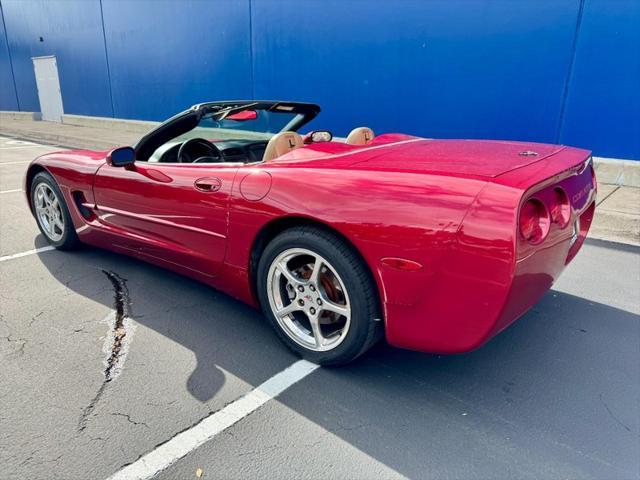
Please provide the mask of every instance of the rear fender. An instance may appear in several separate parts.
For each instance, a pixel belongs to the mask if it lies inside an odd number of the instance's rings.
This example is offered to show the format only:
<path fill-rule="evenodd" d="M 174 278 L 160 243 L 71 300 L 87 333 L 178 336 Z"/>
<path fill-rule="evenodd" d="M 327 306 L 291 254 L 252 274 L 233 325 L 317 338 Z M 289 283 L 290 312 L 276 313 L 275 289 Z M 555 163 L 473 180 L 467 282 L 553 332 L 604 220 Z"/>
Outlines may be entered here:
<path fill-rule="evenodd" d="M 252 247 L 256 238 L 265 225 L 286 217 L 300 217 L 317 221 L 338 232 L 354 245 L 373 273 L 383 303 L 413 304 L 425 296 L 425 285 L 438 281 L 436 273 L 444 268 L 443 255 L 456 244 L 456 234 L 469 207 L 485 182 L 476 180 L 402 172 L 392 172 L 382 175 L 378 172 L 313 168 L 275 167 L 266 169 L 271 176 L 272 184 L 268 194 L 256 202 L 245 198 L 234 184 L 230 208 L 228 246 L 226 260 L 228 267 L 242 271 L 233 278 L 244 275 L 248 278 Z M 411 272 L 403 272 L 384 264 L 381 259 L 399 257 L 421 265 L 421 269 Z M 245 171 L 241 168 L 236 183 L 240 183 Z"/>
<path fill-rule="evenodd" d="M 514 188 L 488 183 L 473 201 L 449 248 L 442 253 L 439 267 L 428 282 L 422 283 L 423 293 L 419 300 L 411 305 L 390 305 L 387 335 L 389 342 L 395 346 L 424 351 L 449 353 L 467 351 L 481 345 L 489 335 L 506 300 L 513 275 L 515 260 L 515 223 L 517 207 L 522 192 Z"/>

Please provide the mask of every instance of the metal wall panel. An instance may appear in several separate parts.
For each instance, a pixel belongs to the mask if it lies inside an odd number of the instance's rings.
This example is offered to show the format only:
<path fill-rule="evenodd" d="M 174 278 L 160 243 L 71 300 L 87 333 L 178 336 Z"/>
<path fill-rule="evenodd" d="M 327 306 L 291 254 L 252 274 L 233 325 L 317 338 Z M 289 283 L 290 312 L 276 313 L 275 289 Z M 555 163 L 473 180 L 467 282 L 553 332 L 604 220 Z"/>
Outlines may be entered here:
<path fill-rule="evenodd" d="M 559 142 L 593 149 L 597 155 L 640 159 L 640 2 L 636 0 L 401 0 L 215 0 L 1 0 L 8 50 L 0 34 L 0 109 L 39 110 L 31 56 L 57 55 L 66 113 L 159 120 L 200 101 L 235 98 L 295 99 L 320 102 L 324 111 L 311 127 L 329 128 L 342 136 L 356 125 L 368 125 L 378 132 L 401 131 L 431 137 L 493 138 Z M 17 93 L 12 90 L 10 54 Z"/>
<path fill-rule="evenodd" d="M 163 119 L 196 103 L 209 100 L 251 97 L 251 77 L 249 11 L 249 0 L 159 2 L 150 0 L 131 1 L 103 0 L 104 23 L 112 86 L 115 117 L 145 119 Z"/>
<path fill-rule="evenodd" d="M 4 16 L 2 12 L 2 4 L 0 4 L 0 110 L 16 111 L 19 110 L 14 82 L 12 69 L 4 24 Z"/>
<path fill-rule="evenodd" d="M 105 116 L 112 115 L 102 29 L 102 23 L 99 0 L 2 0 L 2 5 L 20 106 L 23 111 L 39 111 L 39 107 L 32 58 L 38 56 L 57 55 L 62 94 L 66 113 Z"/>
<path fill-rule="evenodd" d="M 607 157 L 640 159 L 640 0 L 586 0 L 579 32 L 577 38 L 575 57 L 570 80 L 560 139 L 564 143 L 585 145 L 598 155 Z"/>
<path fill-rule="evenodd" d="M 479 137 L 549 141 L 556 139 L 561 103 L 579 9 L 579 0 L 515 1 L 511 0 L 481 1 L 447 0 L 390 2 L 385 0 L 348 1 L 336 0 L 315 1 L 283 0 L 274 5 L 272 0 L 254 0 L 252 4 L 253 17 L 255 96 L 260 97 L 291 97 L 302 100 L 319 100 L 324 111 L 313 125 L 332 129 L 342 135 L 357 125 L 369 125 L 377 132 L 404 131 L 430 137 Z"/>

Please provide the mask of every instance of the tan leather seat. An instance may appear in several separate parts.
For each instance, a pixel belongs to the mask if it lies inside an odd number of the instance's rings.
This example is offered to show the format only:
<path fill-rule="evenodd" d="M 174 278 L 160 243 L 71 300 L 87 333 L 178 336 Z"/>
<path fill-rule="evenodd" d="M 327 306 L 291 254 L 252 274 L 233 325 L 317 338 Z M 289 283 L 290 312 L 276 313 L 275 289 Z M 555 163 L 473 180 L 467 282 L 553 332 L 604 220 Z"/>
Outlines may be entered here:
<path fill-rule="evenodd" d="M 303 138 L 298 133 L 290 131 L 286 131 L 274 135 L 269 141 L 266 147 L 263 157 L 263 161 L 269 161 L 287 153 L 303 145 Z"/>
<path fill-rule="evenodd" d="M 346 140 L 346 144 L 357 145 L 366 145 L 370 144 L 373 140 L 375 136 L 373 130 L 367 127 L 357 127 L 350 132 Z"/>

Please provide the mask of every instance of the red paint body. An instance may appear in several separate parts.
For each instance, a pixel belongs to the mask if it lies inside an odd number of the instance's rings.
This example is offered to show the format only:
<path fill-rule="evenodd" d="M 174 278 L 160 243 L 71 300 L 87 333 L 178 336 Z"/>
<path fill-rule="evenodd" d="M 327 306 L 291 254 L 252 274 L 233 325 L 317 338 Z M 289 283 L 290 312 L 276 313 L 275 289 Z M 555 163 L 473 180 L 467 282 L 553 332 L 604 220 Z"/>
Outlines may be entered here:
<path fill-rule="evenodd" d="M 172 164 L 137 162 L 133 168 L 114 167 L 105 162 L 107 153 L 84 151 L 54 153 L 37 158 L 31 166 L 27 178 L 41 167 L 53 174 L 66 197 L 78 235 L 84 243 L 119 251 L 193 277 L 250 304 L 256 304 L 252 283 L 252 252 L 261 233 L 285 219 L 313 221 L 333 229 L 352 243 L 367 263 L 376 282 L 383 307 L 387 340 L 395 346 L 424 351 L 450 353 L 474 350 L 510 324 L 538 301 L 581 247 L 593 217 L 596 186 L 589 154 L 586 150 L 544 144 L 458 140 L 428 140 L 397 134 L 379 135 L 370 146 L 357 146 L 334 142 L 306 145 L 270 162 L 254 164 Z M 546 203 L 556 186 L 564 188 L 571 202 L 571 220 L 565 229 L 553 223 L 546 239 L 539 245 L 528 244 L 518 232 L 519 206 L 532 195 Z M 579 238 L 569 247 L 576 217 L 581 217 Z M 200 178 L 216 184 L 212 191 L 204 191 L 195 185 Z M 82 216 L 78 204 L 88 207 L 88 219 Z M 528 149 L 539 153 L 533 157 L 519 155 Z"/>

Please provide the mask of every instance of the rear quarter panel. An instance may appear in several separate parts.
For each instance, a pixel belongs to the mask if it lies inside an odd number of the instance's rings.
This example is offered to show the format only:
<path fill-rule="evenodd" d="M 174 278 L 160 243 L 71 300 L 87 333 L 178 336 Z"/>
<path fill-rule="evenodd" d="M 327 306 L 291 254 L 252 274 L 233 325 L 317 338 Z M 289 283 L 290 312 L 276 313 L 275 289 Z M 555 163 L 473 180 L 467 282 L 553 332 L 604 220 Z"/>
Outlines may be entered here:
<path fill-rule="evenodd" d="M 439 285 L 441 272 L 450 268 L 451 250 L 457 248 L 457 232 L 470 206 L 486 182 L 476 180 L 399 172 L 387 173 L 321 168 L 265 165 L 265 168 L 246 168 L 239 171 L 231 198 L 228 236 L 227 261 L 231 278 L 235 279 L 232 294 L 250 302 L 250 288 L 247 283 L 251 248 L 258 233 L 270 223 L 285 217 L 311 219 L 336 230 L 352 243 L 367 263 L 376 281 L 385 310 L 385 321 L 391 319 L 386 310 L 389 304 L 413 305 L 434 290 L 447 291 L 445 287 Z M 270 191 L 264 198 L 257 200 L 244 197 L 240 187 L 244 178 L 250 175 L 263 175 L 257 172 L 267 172 L 271 179 Z M 396 270 L 379 263 L 384 257 L 400 257 L 420 263 L 423 267 L 420 271 L 410 272 Z"/>

